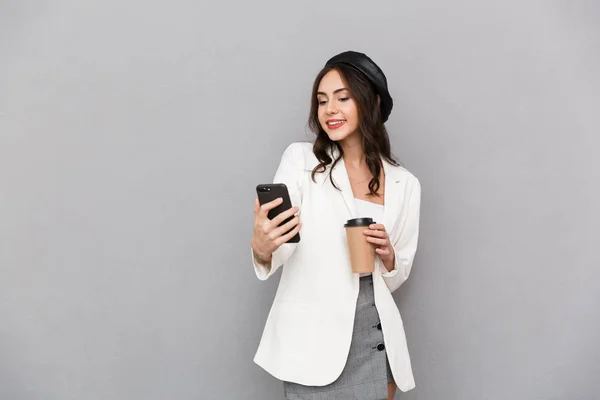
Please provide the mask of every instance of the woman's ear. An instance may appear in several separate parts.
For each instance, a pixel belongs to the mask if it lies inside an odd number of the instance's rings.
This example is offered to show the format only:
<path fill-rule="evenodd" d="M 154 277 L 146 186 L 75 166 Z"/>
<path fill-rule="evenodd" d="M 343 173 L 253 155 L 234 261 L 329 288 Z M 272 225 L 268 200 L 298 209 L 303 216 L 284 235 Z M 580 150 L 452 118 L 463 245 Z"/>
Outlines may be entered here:
<path fill-rule="evenodd" d="M 377 102 L 378 106 L 380 106 L 381 100 L 380 101 L 380 97 L 381 96 L 377 95 Z"/>

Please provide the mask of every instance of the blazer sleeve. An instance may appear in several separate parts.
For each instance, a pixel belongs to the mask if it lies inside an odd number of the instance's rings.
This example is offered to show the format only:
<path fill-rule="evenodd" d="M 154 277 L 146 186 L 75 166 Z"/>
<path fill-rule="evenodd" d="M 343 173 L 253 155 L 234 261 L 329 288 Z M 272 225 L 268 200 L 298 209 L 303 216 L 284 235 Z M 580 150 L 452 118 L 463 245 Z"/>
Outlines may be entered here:
<path fill-rule="evenodd" d="M 416 177 L 406 207 L 406 218 L 397 241 L 392 243 L 395 254 L 395 262 L 393 271 L 385 271 L 382 276 L 391 293 L 396 290 L 407 280 L 411 270 L 418 245 L 419 227 L 420 213 L 421 191 L 420 183 Z"/>
<path fill-rule="evenodd" d="M 288 189 L 292 206 L 297 206 L 301 209 L 303 194 L 303 182 L 305 171 L 304 151 L 301 143 L 292 143 L 284 152 L 281 158 L 279 166 L 274 176 L 273 183 L 284 183 Z M 252 249 L 250 249 L 255 272 L 259 280 L 266 280 L 276 272 L 291 256 L 299 243 L 284 243 L 273 253 L 270 268 L 264 266 L 260 264 L 255 260 Z"/>

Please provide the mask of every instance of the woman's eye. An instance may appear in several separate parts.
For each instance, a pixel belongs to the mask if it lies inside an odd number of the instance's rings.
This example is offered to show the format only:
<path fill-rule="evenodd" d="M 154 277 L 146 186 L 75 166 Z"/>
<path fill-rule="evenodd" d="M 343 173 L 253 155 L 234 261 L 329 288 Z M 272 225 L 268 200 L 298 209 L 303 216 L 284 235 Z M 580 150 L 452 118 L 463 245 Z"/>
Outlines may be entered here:
<path fill-rule="evenodd" d="M 344 102 L 350 99 L 348 98 L 350 97 L 346 97 L 344 98 L 340 98 L 339 101 Z"/>
<path fill-rule="evenodd" d="M 319 106 L 320 105 L 323 105 L 327 102 L 325 101 L 318 101 Z"/>

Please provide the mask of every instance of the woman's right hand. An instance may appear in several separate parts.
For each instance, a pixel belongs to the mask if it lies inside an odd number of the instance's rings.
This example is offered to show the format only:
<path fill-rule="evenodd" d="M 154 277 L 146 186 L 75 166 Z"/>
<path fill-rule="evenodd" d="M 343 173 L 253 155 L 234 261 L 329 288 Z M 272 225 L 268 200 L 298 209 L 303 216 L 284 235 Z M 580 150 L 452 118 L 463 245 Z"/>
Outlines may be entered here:
<path fill-rule="evenodd" d="M 281 197 L 261 206 L 258 199 L 256 197 L 254 211 L 254 232 L 251 242 L 251 246 L 256 256 L 266 263 L 270 262 L 272 253 L 298 233 L 302 225 L 299 221 L 299 216 L 296 216 L 285 224 L 280 227 L 278 225 L 289 217 L 291 217 L 299 211 L 299 207 L 293 207 L 281 213 L 271 220 L 268 217 L 268 212 L 282 203 Z"/>

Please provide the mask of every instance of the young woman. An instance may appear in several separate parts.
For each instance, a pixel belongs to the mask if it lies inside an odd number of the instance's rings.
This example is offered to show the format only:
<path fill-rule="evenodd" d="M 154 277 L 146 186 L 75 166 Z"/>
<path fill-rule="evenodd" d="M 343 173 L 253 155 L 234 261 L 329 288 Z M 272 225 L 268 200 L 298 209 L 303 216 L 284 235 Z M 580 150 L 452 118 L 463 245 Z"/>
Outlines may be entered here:
<path fill-rule="evenodd" d="M 267 218 L 268 211 L 280 204 L 280 199 L 260 206 L 256 198 L 254 213 L 254 231 L 251 243 L 254 267 L 259 279 L 266 280 L 282 267 L 281 279 L 254 361 L 272 375 L 283 381 L 286 399 L 345 399 L 368 400 L 393 399 L 396 387 L 405 392 L 415 387 L 402 319 L 391 293 L 408 278 L 417 248 L 421 189 L 418 179 L 393 159 L 385 125 L 393 105 L 384 73 L 369 57 L 361 53 L 350 51 L 332 57 L 315 79 L 312 95 L 309 125 L 317 136 L 314 143 L 294 143 L 285 150 L 273 182 L 286 184 L 294 207 L 271 220 Z M 377 246 L 374 272 L 370 274 L 352 273 L 344 223 L 355 217 L 371 217 L 376 222 L 364 230 L 365 239 Z M 302 235 L 299 243 L 285 243 L 298 232 Z M 279 228 L 281 221 L 295 215 L 291 221 Z"/>

